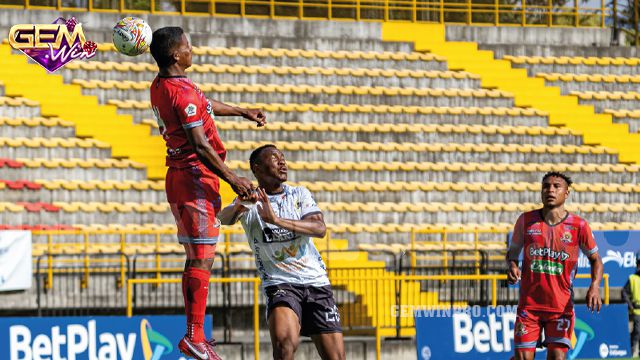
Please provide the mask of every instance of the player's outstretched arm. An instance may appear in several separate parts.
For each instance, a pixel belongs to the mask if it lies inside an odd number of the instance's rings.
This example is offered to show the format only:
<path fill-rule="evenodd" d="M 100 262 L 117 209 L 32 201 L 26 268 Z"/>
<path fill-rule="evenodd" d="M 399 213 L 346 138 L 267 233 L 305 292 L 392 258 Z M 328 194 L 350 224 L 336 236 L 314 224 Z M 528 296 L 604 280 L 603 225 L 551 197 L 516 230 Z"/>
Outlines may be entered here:
<path fill-rule="evenodd" d="M 219 116 L 240 116 L 251 121 L 256 122 L 258 127 L 264 126 L 266 123 L 266 116 L 262 110 L 256 109 L 249 109 L 238 107 L 234 107 L 212 99 L 210 99 L 211 104 L 214 115 Z"/>
<path fill-rule="evenodd" d="M 258 195 L 258 199 L 261 203 L 258 206 L 258 213 L 263 221 L 299 234 L 320 238 L 324 237 L 326 234 L 326 225 L 324 221 L 322 213 L 315 213 L 306 215 L 300 220 L 286 219 L 276 216 L 269 204 L 269 199 L 264 189 L 258 187 L 257 191 Z"/>
<path fill-rule="evenodd" d="M 253 184 L 246 178 L 238 176 L 230 169 L 226 165 L 214 150 L 207 139 L 206 135 L 202 126 L 197 126 L 185 130 L 189 141 L 201 162 L 214 173 L 230 185 L 236 194 L 243 197 L 250 197 L 253 191 Z"/>
<path fill-rule="evenodd" d="M 587 292 L 586 300 L 588 309 L 593 312 L 595 311 L 599 312 L 602 306 L 602 302 L 599 291 L 601 282 L 603 275 L 603 264 L 600 256 L 598 252 L 589 255 L 588 258 L 590 263 L 591 269 L 591 284 Z"/>
<path fill-rule="evenodd" d="M 217 215 L 217 217 L 220 221 L 222 225 L 232 225 L 236 223 L 243 213 L 244 214 L 248 209 L 241 204 L 241 200 L 237 197 L 231 204 L 220 211 Z"/>

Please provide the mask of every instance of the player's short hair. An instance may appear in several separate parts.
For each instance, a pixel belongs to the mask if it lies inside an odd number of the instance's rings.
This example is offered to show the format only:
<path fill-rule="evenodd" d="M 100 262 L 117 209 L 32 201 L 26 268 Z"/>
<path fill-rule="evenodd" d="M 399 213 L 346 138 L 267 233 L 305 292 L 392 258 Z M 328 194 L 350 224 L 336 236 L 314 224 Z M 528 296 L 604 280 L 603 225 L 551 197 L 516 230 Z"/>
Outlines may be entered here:
<path fill-rule="evenodd" d="M 179 27 L 163 27 L 153 32 L 152 37 L 152 42 L 150 46 L 150 51 L 159 68 L 165 68 L 175 63 L 175 60 L 172 55 L 172 50 L 181 40 L 181 38 L 184 33 L 183 29 Z"/>
<path fill-rule="evenodd" d="M 275 145 L 271 144 L 267 144 L 259 147 L 252 151 L 252 152 L 249 159 L 250 167 L 253 172 L 253 166 L 261 162 L 261 158 L 260 158 L 263 151 L 268 148 L 277 148 Z"/>
<path fill-rule="evenodd" d="M 568 176 L 563 173 L 555 171 L 551 171 L 553 172 L 548 172 L 544 175 L 542 179 L 542 183 L 543 183 L 550 177 L 558 177 L 562 178 L 567 184 L 569 188 L 573 183 L 572 179 Z"/>

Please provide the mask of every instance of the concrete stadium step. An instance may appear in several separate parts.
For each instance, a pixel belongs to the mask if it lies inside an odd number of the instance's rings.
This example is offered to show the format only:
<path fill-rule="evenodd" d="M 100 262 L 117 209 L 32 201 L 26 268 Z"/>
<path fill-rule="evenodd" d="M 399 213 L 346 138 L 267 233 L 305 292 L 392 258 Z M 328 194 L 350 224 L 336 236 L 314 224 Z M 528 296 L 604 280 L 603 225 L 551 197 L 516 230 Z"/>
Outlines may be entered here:
<path fill-rule="evenodd" d="M 0 137 L 0 158 L 45 158 L 49 159 L 56 158 L 78 158 L 82 159 L 97 158 L 111 158 L 111 152 L 109 144 L 93 140 L 85 140 L 77 138 L 10 138 Z"/>
<path fill-rule="evenodd" d="M 629 131 L 633 133 L 635 133 L 640 132 L 640 117 L 633 116 L 627 115 L 613 115 L 613 121 L 617 123 L 626 124 L 629 126 Z M 608 113 L 609 112 L 605 109 L 604 113 Z"/>
<path fill-rule="evenodd" d="M 458 183 L 445 182 L 439 183 L 407 182 L 380 183 L 360 182 L 307 182 L 300 184 L 311 190 L 318 202 L 401 202 L 405 201 L 418 202 L 445 202 L 449 201 L 466 202 L 532 202 L 537 200 L 540 187 L 538 183 Z M 14 202 L 89 202 L 93 201 L 104 202 L 147 202 L 162 203 L 166 201 L 166 197 L 163 183 L 146 181 L 138 182 L 120 182 L 98 181 L 83 182 L 66 180 L 6 181 L 0 180 L 0 193 L 5 201 Z M 640 187 L 630 184 L 578 183 L 573 186 L 572 201 L 579 203 L 631 203 L 640 202 Z"/>
<path fill-rule="evenodd" d="M 559 87 L 564 95 L 574 91 L 594 91 L 598 92 L 602 91 L 611 92 L 625 92 L 638 90 L 640 84 L 631 82 L 626 83 L 618 82 L 595 82 L 587 81 L 583 82 L 571 81 L 555 81 L 545 80 L 545 85 Z"/>
<path fill-rule="evenodd" d="M 104 180 L 116 180 L 120 181 L 129 180 L 146 180 L 146 169 L 144 165 L 127 160 L 103 159 L 19 159 L 0 159 L 0 169 L 2 169 L 2 180 L 17 181 L 27 179 L 60 179 L 88 181 L 97 179 Z"/>
<path fill-rule="evenodd" d="M 20 117 L 27 118 L 37 117 L 41 116 L 40 109 L 37 102 L 31 101 L 26 99 L 7 97 L 0 97 L 0 112 L 1 116 L 5 117 L 16 118 Z"/>
<path fill-rule="evenodd" d="M 540 189 L 540 183 L 510 183 L 418 182 L 322 182 L 289 183 L 294 186 L 301 185 L 307 187 L 314 195 L 315 201 L 324 202 L 467 202 L 533 202 L 537 200 Z M 166 201 L 164 183 L 160 181 L 123 182 L 105 181 L 42 180 L 31 181 L 27 180 L 11 181 L 0 179 L 0 198 L 10 202 L 131 202 L 145 202 L 162 203 Z M 640 186 L 629 184 L 577 183 L 572 186 L 572 201 L 579 203 L 640 203 Z"/>
<path fill-rule="evenodd" d="M 636 100 L 626 100 L 622 99 L 618 100 L 610 99 L 605 99 L 601 100 L 597 99 L 579 99 L 579 103 L 585 105 L 590 105 L 595 108 L 596 112 L 602 113 L 605 109 L 628 110 L 640 110 L 640 103 Z"/>
<path fill-rule="evenodd" d="M 193 64 L 234 64 L 248 66 L 299 66 L 306 67 L 310 66 L 325 67 L 350 67 L 408 69 L 413 70 L 438 70 L 443 71 L 447 70 L 446 61 L 439 57 L 429 60 L 408 60 L 402 58 L 406 56 L 426 56 L 422 53 L 393 52 L 394 58 L 381 59 L 377 58 L 363 58 L 358 56 L 358 52 L 351 51 L 333 52 L 323 52 L 323 55 L 340 54 L 340 58 L 329 56 L 274 56 L 270 53 L 277 52 L 283 53 L 296 51 L 296 49 L 262 49 L 242 48 L 201 48 L 205 49 L 219 49 L 228 53 L 214 53 L 214 51 L 199 52 L 195 48 L 192 60 Z M 60 69 L 67 79 L 70 74 L 91 75 L 87 78 L 102 79 L 103 76 L 115 76 L 114 79 L 121 78 L 122 74 L 117 74 L 113 71 L 70 70 L 83 67 L 66 64 L 64 68 Z M 115 62 L 124 64 L 122 56 L 114 51 L 98 51 L 92 60 L 96 62 Z M 155 61 L 148 52 L 135 57 L 135 64 L 144 63 L 155 65 Z M 260 55 L 254 55 L 242 56 L 236 53 L 230 54 L 235 49 L 239 49 L 244 52 L 254 52 Z M 387 54 L 382 52 L 367 52 L 367 54 Z M 131 74 L 131 70 L 125 72 Z M 151 71 L 154 77 L 155 72 Z"/>
<path fill-rule="evenodd" d="M 380 108 L 379 112 L 371 111 L 376 108 L 370 105 L 368 111 L 347 110 L 327 110 L 334 105 L 328 105 L 318 111 L 310 110 L 316 105 L 308 104 L 301 107 L 301 111 L 283 111 L 279 109 L 299 104 L 281 104 L 277 105 L 257 103 L 241 103 L 240 106 L 251 108 L 260 108 L 266 111 L 269 122 L 273 121 L 310 123 L 343 123 L 366 124 L 402 123 L 415 124 L 438 124 L 477 125 L 516 126 L 548 126 L 548 121 L 545 116 L 530 109 L 516 108 L 468 108 L 420 107 L 392 107 Z M 136 103 L 142 108 L 133 107 L 131 103 L 109 100 L 119 107 L 118 112 L 124 114 L 132 115 L 136 122 L 153 117 L 148 101 Z M 421 113 L 416 110 L 428 110 L 430 113 Z M 218 117 L 217 122 L 224 118 Z M 406 110 L 415 110 L 410 113 Z"/>
<path fill-rule="evenodd" d="M 501 58 L 506 55 L 519 56 L 552 56 L 556 57 L 569 56 L 592 57 L 612 57 L 635 58 L 640 57 L 640 54 L 635 47 L 620 46 L 616 47 L 610 46 L 574 46 L 552 45 L 528 45 L 522 44 L 518 45 L 508 44 L 479 44 L 479 49 L 494 51 L 496 58 Z"/>
<path fill-rule="evenodd" d="M 574 64 L 519 64 L 512 62 L 512 67 L 517 68 L 523 68 L 527 69 L 529 76 L 533 76 L 538 73 L 558 73 L 581 74 L 600 74 L 623 75 L 636 75 L 640 74 L 640 70 L 638 66 L 634 65 L 596 65 Z"/>
<path fill-rule="evenodd" d="M 0 190 L 1 198 L 9 202 L 93 202 L 146 202 L 161 203 L 166 201 L 164 182 L 154 181 L 117 181 L 86 181 L 62 180 L 40 180 L 4 181 L 0 179 Z"/>
<path fill-rule="evenodd" d="M 335 123 L 306 124 L 291 122 L 282 122 L 278 117 L 274 117 L 277 121 L 270 121 L 265 128 L 256 128 L 254 124 L 235 120 L 217 120 L 216 124 L 220 133 L 226 138 L 236 141 L 261 141 L 265 142 L 282 141 L 297 141 L 301 139 L 308 141 L 338 141 L 365 142 L 452 143 L 501 143 L 524 144 L 569 145 L 582 145 L 582 138 L 578 135 L 565 130 L 561 133 L 557 128 L 544 128 L 496 126 L 487 127 L 481 126 L 451 125 L 422 125 L 397 123 L 379 124 Z M 154 120 L 148 119 L 149 124 Z"/>
<path fill-rule="evenodd" d="M 465 202 L 469 203 L 486 202 L 523 203 L 539 201 L 540 183 L 519 183 L 519 186 L 501 190 L 496 188 L 498 183 L 493 183 L 493 188 L 479 183 L 466 184 L 456 183 L 415 183 L 412 189 L 404 187 L 407 183 L 391 183 L 394 190 L 377 186 L 381 189 L 369 189 L 365 187 L 366 183 L 354 182 L 336 184 L 333 188 L 316 189 L 311 182 L 308 187 L 318 202 L 406 202 L 418 203 L 441 202 Z M 580 203 L 640 203 L 640 188 L 632 184 L 621 185 L 615 184 L 584 184 L 585 189 L 577 191 L 576 186 L 572 187 L 571 202 Z M 507 185 L 510 183 L 500 183 L 500 185 Z M 437 190 L 436 185 L 442 189 Z M 345 189 L 350 185 L 349 190 Z"/>
<path fill-rule="evenodd" d="M 457 162 L 435 163 L 377 162 L 327 162 L 323 161 L 311 162 L 302 162 L 288 161 L 289 172 L 288 177 L 289 181 L 296 182 L 336 181 L 373 182 L 418 181 L 423 182 L 427 179 L 434 182 L 526 182 L 539 183 L 546 172 L 553 171 L 561 171 L 572 177 L 577 182 L 602 183 L 633 183 L 640 182 L 640 169 L 637 165 L 607 164 L 598 163 L 586 164 L 564 164 L 556 162 L 544 164 L 536 164 L 528 162 L 516 164 L 496 163 L 478 163 L 474 162 L 464 163 Z M 248 166 L 248 160 L 238 161 L 226 161 L 229 166 L 243 176 L 253 178 Z"/>
<path fill-rule="evenodd" d="M 278 73 L 269 74 L 259 73 L 254 73 L 216 72 L 190 72 L 188 76 L 193 81 L 197 83 L 215 83 L 280 84 L 306 84 L 332 86 L 345 86 L 349 85 L 358 86 L 414 87 L 421 88 L 451 88 L 474 89 L 481 88 L 480 80 L 469 74 L 457 72 L 434 72 L 427 77 L 422 71 L 411 70 L 414 75 L 394 74 L 388 71 L 389 74 L 377 76 L 366 75 L 354 76 L 347 72 L 359 72 L 364 69 L 359 68 L 351 71 L 344 71 L 345 75 L 331 74 L 293 74 L 277 69 Z M 78 73 L 71 73 L 67 71 L 65 77 L 65 83 L 71 83 L 73 79 L 148 81 L 155 79 L 155 74 L 151 72 L 105 72 L 91 71 L 86 74 Z"/>
<path fill-rule="evenodd" d="M 117 211 L 115 207 L 109 203 L 102 203 L 97 207 L 90 203 L 68 203 L 76 206 L 76 211 L 66 211 L 61 208 L 55 209 L 55 205 L 60 203 L 53 203 L 53 210 L 34 210 L 36 211 L 19 210 L 19 204 L 9 208 L 0 206 L 0 223 L 8 225 L 33 224 L 41 224 L 46 225 L 63 224 L 70 225 L 91 223 L 96 224 L 125 223 L 170 223 L 175 221 L 169 209 L 169 204 L 154 204 L 151 206 L 163 210 L 157 211 L 139 208 L 143 203 L 127 203 L 116 205 L 125 209 L 121 211 Z M 82 207 L 86 209 L 91 208 L 92 211 L 82 210 Z M 133 205 L 133 209 L 131 207 L 129 204 Z M 142 211 L 134 211 L 137 209 Z"/>
<path fill-rule="evenodd" d="M 512 222 L 526 209 L 531 210 L 539 208 L 538 204 L 531 203 L 524 207 L 511 203 L 501 206 L 497 203 L 491 202 L 491 206 L 496 206 L 496 211 L 489 211 L 485 209 L 461 211 L 451 206 L 448 211 L 431 203 L 427 204 L 433 211 L 415 211 L 399 212 L 390 205 L 380 206 L 368 211 L 361 207 L 356 206 L 357 203 L 346 204 L 346 206 L 352 207 L 353 211 L 324 210 L 324 217 L 326 222 L 331 223 L 342 221 L 349 223 L 421 223 L 425 224 L 442 223 L 475 223 L 484 222 L 489 223 Z M 577 205 L 575 209 L 571 203 L 568 208 L 587 219 L 597 217 L 598 221 L 609 222 L 636 222 L 640 220 L 640 212 L 624 210 L 622 207 L 630 204 L 616 204 L 620 211 L 613 212 L 609 206 L 601 206 L 601 211 L 584 211 L 578 210 L 584 205 Z M 479 203 L 468 205 L 480 208 Z M 412 203 L 407 206 L 416 205 Z"/>
<path fill-rule="evenodd" d="M 37 117 L 29 118 L 22 117 L 14 118 L 1 116 L 0 119 L 0 129 L 2 136 L 10 138 L 16 138 L 20 137 L 25 138 L 46 137 L 71 138 L 75 138 L 75 129 L 72 123 L 61 119 Z"/>
<path fill-rule="evenodd" d="M 363 90 L 363 95 L 345 93 L 351 91 L 344 87 L 339 88 L 329 87 L 294 87 L 290 90 L 283 87 L 283 92 L 277 92 L 278 86 L 247 85 L 238 87 L 238 91 L 211 91 L 203 90 L 206 96 L 224 102 L 232 102 L 267 103 L 271 102 L 284 103 L 299 103 L 354 104 L 425 106 L 474 107 L 513 107 L 514 103 L 512 98 L 505 93 L 482 90 L 458 89 L 423 89 L 414 91 L 407 88 L 398 89 L 388 88 L 371 88 L 365 87 L 353 89 L 356 91 Z M 147 88 L 138 90 L 130 89 L 123 90 L 117 89 L 95 89 L 83 88 L 82 94 L 96 96 L 102 104 L 112 99 L 126 100 L 149 101 L 149 92 Z M 375 95 L 371 92 L 380 93 Z M 389 95 L 385 95 L 385 90 Z"/>
<path fill-rule="evenodd" d="M 321 143 L 302 142 L 274 142 L 284 153 L 288 161 L 375 161 L 426 162 L 482 162 L 505 163 L 552 163 L 556 162 L 569 163 L 617 163 L 617 154 L 611 150 L 595 147 L 584 146 L 572 148 L 568 146 L 546 146 L 506 144 L 446 144 L 436 143 L 432 144 L 392 143 L 353 143 L 349 142 L 335 143 L 325 141 Z M 224 145 L 228 151 L 228 160 L 235 160 L 246 161 L 253 150 L 263 143 L 227 141 Z"/>

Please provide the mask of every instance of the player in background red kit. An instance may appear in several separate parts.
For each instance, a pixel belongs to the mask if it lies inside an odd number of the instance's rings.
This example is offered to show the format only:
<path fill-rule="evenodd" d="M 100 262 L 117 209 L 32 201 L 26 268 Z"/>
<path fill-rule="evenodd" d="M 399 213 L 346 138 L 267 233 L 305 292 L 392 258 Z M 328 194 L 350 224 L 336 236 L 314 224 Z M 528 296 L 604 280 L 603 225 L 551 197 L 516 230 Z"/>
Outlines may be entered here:
<path fill-rule="evenodd" d="M 214 116 L 241 116 L 262 126 L 266 123 L 266 118 L 262 111 L 234 107 L 206 98 L 200 89 L 186 77 L 186 69 L 192 65 L 192 48 L 184 31 L 178 27 L 167 27 L 155 30 L 150 50 L 160 70 L 151 85 L 151 104 L 167 147 L 167 161 L 166 194 L 177 225 L 179 242 L 184 245 L 187 259 L 182 279 L 182 288 L 187 319 L 187 333 L 177 346 L 185 355 L 198 359 L 214 360 L 220 357 L 213 351 L 214 341 L 207 341 L 203 328 L 211 267 L 214 259 L 219 230 L 216 214 L 220 211 L 219 178 L 228 183 L 240 198 L 251 198 L 254 190 L 250 180 L 238 176 L 225 165 L 226 151 L 216 129 Z"/>
<path fill-rule="evenodd" d="M 580 251 L 588 258 L 591 268 L 591 283 L 586 296 L 587 307 L 592 311 L 599 311 L 602 304 L 599 291 L 599 286 L 602 278 L 603 266 L 592 232 L 586 220 L 565 210 L 564 204 L 569 195 L 572 182 L 568 176 L 557 172 L 549 172 L 543 176 L 541 193 L 543 208 L 524 213 L 518 219 L 515 225 L 511 244 L 507 254 L 509 283 L 514 284 L 520 281 L 520 295 L 514 332 L 515 360 L 534 360 L 536 344 L 543 328 L 545 336 L 544 344 L 548 348 L 547 359 L 566 359 L 566 353 L 570 347 L 574 324 L 573 292 L 572 283 L 577 271 L 577 263 Z M 519 254 L 524 249 L 522 272 L 518 265 Z"/>

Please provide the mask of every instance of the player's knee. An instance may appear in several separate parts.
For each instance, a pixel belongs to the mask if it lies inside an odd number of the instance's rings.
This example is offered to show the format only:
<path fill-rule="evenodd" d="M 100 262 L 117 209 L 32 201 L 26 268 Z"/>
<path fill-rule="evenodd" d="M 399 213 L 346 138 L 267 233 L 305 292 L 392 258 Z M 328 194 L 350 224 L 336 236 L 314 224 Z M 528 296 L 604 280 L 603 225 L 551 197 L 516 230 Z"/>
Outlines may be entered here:
<path fill-rule="evenodd" d="M 273 347 L 274 359 L 281 360 L 293 359 L 293 356 L 297 348 L 297 344 L 295 340 L 290 337 L 277 337 L 274 342 Z"/>
<path fill-rule="evenodd" d="M 214 261 L 212 260 L 214 259 L 189 259 L 187 262 L 187 267 L 191 267 L 201 269 L 207 271 L 211 271 L 212 266 Z"/>
<path fill-rule="evenodd" d="M 346 357 L 344 345 L 342 341 L 331 344 L 331 345 L 323 345 L 322 357 L 322 360 L 346 360 Z"/>
<path fill-rule="evenodd" d="M 566 352 L 568 348 L 559 347 L 555 347 L 553 348 L 548 348 L 547 359 L 548 360 L 565 360 L 566 358 Z"/>
<path fill-rule="evenodd" d="M 334 354 L 330 355 L 329 359 L 332 360 L 346 360 L 346 355 L 344 350 L 343 348 L 335 351 Z"/>

